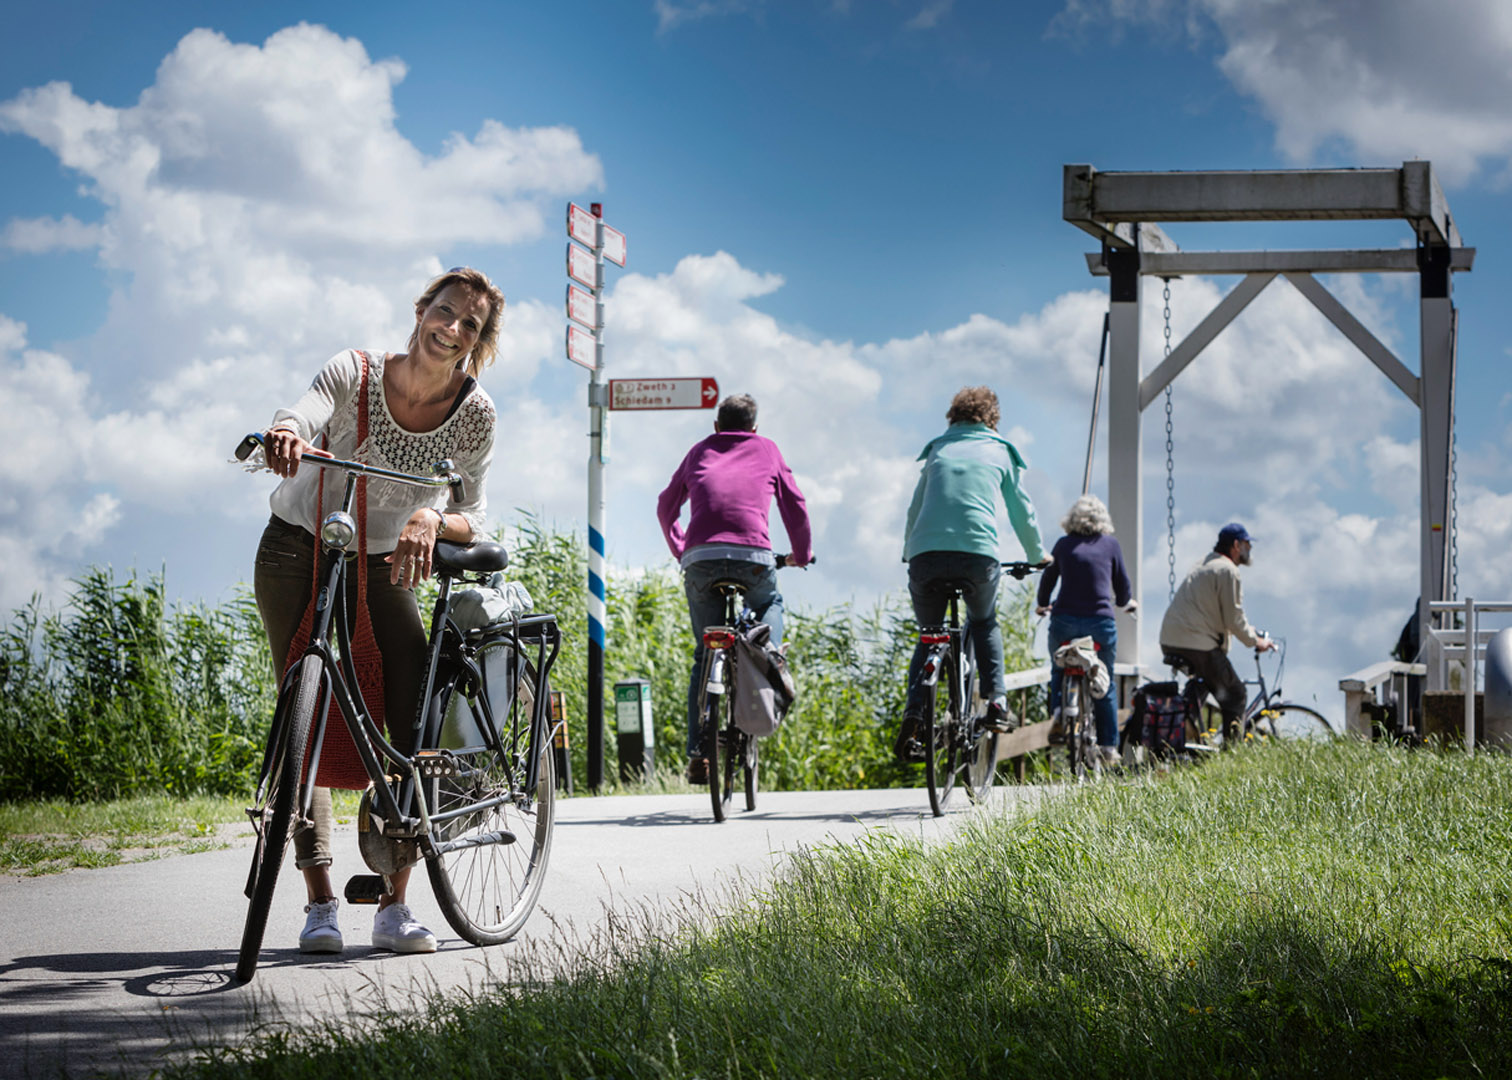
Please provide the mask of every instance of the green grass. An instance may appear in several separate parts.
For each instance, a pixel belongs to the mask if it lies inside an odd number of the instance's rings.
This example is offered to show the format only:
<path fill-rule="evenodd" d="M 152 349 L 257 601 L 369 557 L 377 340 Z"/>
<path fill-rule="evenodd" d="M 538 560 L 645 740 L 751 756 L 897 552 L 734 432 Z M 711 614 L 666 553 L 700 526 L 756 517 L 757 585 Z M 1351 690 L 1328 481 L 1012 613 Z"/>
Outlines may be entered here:
<path fill-rule="evenodd" d="M 390 1019 L 382 1032 L 354 1018 L 236 1048 L 172 1075 L 319 1077 L 490 1075 L 558 1077 L 1273 1076 L 1488 1076 L 1512 1074 L 1512 967 L 1507 958 L 1512 926 L 1512 762 L 1502 756 L 1407 751 L 1346 743 L 1248 748 L 1198 769 L 1078 789 L 1031 816 L 981 813 L 940 844 L 875 833 L 862 846 L 802 853 L 779 880 L 755 890 L 618 926 L 575 959 L 543 952 L 508 969 L 507 984 L 461 997 L 436 997 L 424 1015 Z"/>
<path fill-rule="evenodd" d="M 59 800 L 0 803 L 0 874 L 33 876 L 197 852 L 228 846 L 225 827 L 246 822 L 246 798 L 144 796 L 102 803 L 76 803 Z M 359 792 L 334 792 L 334 806 L 338 820 L 355 815 Z"/>

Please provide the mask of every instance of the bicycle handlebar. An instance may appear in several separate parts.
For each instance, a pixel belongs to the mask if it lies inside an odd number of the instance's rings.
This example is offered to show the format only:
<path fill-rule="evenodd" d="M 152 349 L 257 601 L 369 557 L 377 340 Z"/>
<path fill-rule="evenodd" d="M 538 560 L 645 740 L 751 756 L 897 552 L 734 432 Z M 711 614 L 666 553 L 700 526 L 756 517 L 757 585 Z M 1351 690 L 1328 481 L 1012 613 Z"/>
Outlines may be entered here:
<path fill-rule="evenodd" d="M 791 561 L 792 557 L 791 553 L 779 553 L 774 556 L 775 564 L 776 568 L 781 569 L 793 565 Z M 817 557 L 814 557 L 807 563 L 803 565 L 800 569 L 806 569 L 817 562 Z"/>
<path fill-rule="evenodd" d="M 1016 579 L 1022 580 L 1031 573 L 1045 569 L 1046 564 L 1042 564 L 1019 561 L 1001 562 L 1001 567 Z"/>
<path fill-rule="evenodd" d="M 460 501 L 463 494 L 463 478 L 454 472 L 454 464 L 449 458 L 433 464 L 434 477 L 425 477 L 403 473 L 361 463 L 330 457 L 302 454 L 300 460 L 325 468 L 335 468 L 415 486 L 428 487 L 450 486 L 452 497 Z M 265 436 L 261 433 L 253 432 L 245 436 L 234 452 L 236 460 L 245 462 L 253 451 L 263 446 Z"/>

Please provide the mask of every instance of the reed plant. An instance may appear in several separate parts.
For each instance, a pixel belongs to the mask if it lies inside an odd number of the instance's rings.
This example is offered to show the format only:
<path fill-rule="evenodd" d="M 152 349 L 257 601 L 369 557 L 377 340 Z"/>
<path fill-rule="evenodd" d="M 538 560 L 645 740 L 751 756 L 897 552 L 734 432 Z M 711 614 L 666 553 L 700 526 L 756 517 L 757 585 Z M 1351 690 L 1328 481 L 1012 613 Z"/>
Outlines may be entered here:
<path fill-rule="evenodd" d="M 256 607 L 245 585 L 226 604 L 168 604 L 163 574 L 118 580 L 109 567 L 93 567 L 78 578 L 64 607 L 47 612 L 37 600 L 13 613 L 0 638 L 0 802 L 28 799 L 105 800 L 159 794 L 244 794 L 253 788 L 278 684 Z M 763 786 L 769 789 L 839 789 L 921 783 L 921 773 L 894 764 L 891 748 L 903 705 L 907 664 L 917 631 L 901 587 L 867 609 L 845 604 L 817 613 L 787 612 L 788 657 L 800 694 L 781 731 L 762 742 Z M 680 574 L 671 562 L 647 568 L 611 570 L 608 581 L 604 685 L 607 788 L 619 790 L 613 719 L 613 684 L 638 677 L 651 683 L 657 761 L 663 772 L 680 773 L 685 763 L 687 687 L 694 645 Z M 586 777 L 587 713 L 587 550 L 583 538 L 523 513 L 502 538 L 511 550 L 510 576 L 527 586 L 538 610 L 556 613 L 564 641 L 552 673 L 552 686 L 565 696 L 572 769 L 580 785 Z M 1000 615 L 1008 669 L 1031 665 L 1032 630 L 1030 591 L 1023 585 L 1003 590 Z M 424 610 L 434 595 L 434 584 L 420 593 Z"/>

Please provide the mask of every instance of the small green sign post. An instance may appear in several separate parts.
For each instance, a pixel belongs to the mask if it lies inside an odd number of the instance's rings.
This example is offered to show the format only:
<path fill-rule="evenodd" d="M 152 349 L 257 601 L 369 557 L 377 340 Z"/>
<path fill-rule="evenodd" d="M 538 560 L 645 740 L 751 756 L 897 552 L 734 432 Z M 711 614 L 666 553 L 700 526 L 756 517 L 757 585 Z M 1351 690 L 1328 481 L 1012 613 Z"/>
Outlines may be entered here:
<path fill-rule="evenodd" d="M 614 688 L 619 774 L 622 782 L 648 780 L 654 775 L 654 755 L 655 729 L 652 714 L 651 685 L 648 680 L 637 678 L 616 683 Z"/>

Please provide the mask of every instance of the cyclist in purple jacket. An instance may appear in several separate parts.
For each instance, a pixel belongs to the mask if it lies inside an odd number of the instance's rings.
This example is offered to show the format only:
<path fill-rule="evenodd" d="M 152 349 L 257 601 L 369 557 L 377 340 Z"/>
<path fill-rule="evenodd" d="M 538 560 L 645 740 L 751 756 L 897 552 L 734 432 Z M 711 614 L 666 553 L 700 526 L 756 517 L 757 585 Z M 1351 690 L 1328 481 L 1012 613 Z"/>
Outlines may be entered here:
<path fill-rule="evenodd" d="M 746 585 L 745 603 L 761 621 L 770 626 L 772 643 L 781 642 L 783 607 L 769 535 L 769 511 L 774 496 L 792 548 L 789 565 L 803 566 L 812 561 L 811 536 L 805 500 L 775 442 L 756 434 L 757 404 L 749 394 L 728 396 L 719 406 L 713 433 L 691 447 L 658 500 L 657 515 L 670 550 L 682 567 L 695 643 L 688 695 L 688 781 L 699 785 L 708 783 L 708 762 L 701 756 L 698 682 L 704 658 L 703 629 L 724 619 L 723 600 L 712 588 L 717 581 L 734 580 Z M 686 529 L 678 522 L 684 502 L 689 504 L 690 516 Z"/>
<path fill-rule="evenodd" d="M 1090 636 L 1098 645 L 1098 657 L 1111 672 L 1116 657 L 1117 633 L 1114 611 L 1119 607 L 1135 611 L 1121 546 L 1113 535 L 1113 524 L 1104 503 L 1094 495 L 1083 495 L 1074 503 L 1060 524 L 1065 533 L 1052 549 L 1053 562 L 1039 581 L 1036 613 L 1050 613 L 1048 644 L 1052 656 L 1057 648 L 1073 638 Z M 1117 760 L 1119 735 L 1115 693 L 1111 690 L 1094 704 L 1098 743 L 1108 764 Z M 1065 741 L 1060 721 L 1061 679 L 1051 678 L 1049 705 L 1054 722 L 1050 739 L 1053 744 Z M 1058 581 L 1061 588 L 1052 606 L 1050 597 Z"/>

